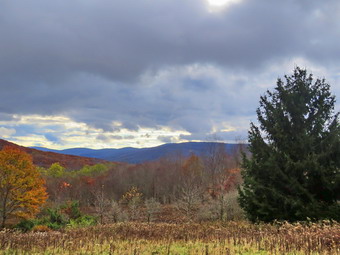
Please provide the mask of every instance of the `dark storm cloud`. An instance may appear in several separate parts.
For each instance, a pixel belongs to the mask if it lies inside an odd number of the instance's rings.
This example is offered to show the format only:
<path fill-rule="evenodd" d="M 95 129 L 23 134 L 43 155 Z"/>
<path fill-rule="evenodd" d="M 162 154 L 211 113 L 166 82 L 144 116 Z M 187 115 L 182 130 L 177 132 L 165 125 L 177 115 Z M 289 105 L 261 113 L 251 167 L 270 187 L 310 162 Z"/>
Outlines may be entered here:
<path fill-rule="evenodd" d="M 225 12 L 216 14 L 208 12 L 203 0 L 177 0 L 143 1 L 121 0 L 111 1 L 107 0 L 89 1 L 48 1 L 44 0 L 22 1 L 11 0 L 4 2 L 0 10 L 2 43 L 1 48 L 1 74 L 7 76 L 8 82 L 17 83 L 21 75 L 28 80 L 38 81 L 59 82 L 75 72 L 84 72 L 107 77 L 114 80 L 133 80 L 145 70 L 175 64 L 186 64 L 196 62 L 210 62 L 232 67 L 253 68 L 281 56 L 309 55 L 321 59 L 332 54 L 338 55 L 339 35 L 338 15 L 339 5 L 336 0 L 316 1 L 291 0 L 285 1 L 245 0 L 241 3 L 233 6 Z M 328 50 L 320 55 L 320 47 Z"/>
<path fill-rule="evenodd" d="M 156 1 L 140 0 L 54 1 L 38 0 L 28 1 L 8 0 L 1 2 L 0 11 L 0 109 L 0 114 L 36 114 L 49 115 L 62 114 L 104 130 L 114 130 L 122 128 L 136 130 L 140 127 L 152 127 L 167 126 L 174 129 L 185 129 L 198 138 L 211 131 L 214 126 L 220 130 L 222 121 L 237 122 L 240 116 L 248 121 L 254 114 L 259 95 L 264 93 L 265 88 L 256 87 L 267 80 L 259 79 L 274 65 L 297 58 L 301 58 L 339 73 L 340 57 L 340 2 L 336 0 L 288 0 L 284 1 L 244 0 L 221 12 L 209 12 L 205 0 L 162 0 Z M 272 83 L 284 72 L 268 74 Z M 340 95 L 339 78 L 335 78 L 335 93 Z M 185 68 L 198 64 L 199 74 Z M 215 70 L 205 66 L 215 67 L 225 73 L 223 77 Z M 116 127 L 113 121 L 122 123 Z"/>

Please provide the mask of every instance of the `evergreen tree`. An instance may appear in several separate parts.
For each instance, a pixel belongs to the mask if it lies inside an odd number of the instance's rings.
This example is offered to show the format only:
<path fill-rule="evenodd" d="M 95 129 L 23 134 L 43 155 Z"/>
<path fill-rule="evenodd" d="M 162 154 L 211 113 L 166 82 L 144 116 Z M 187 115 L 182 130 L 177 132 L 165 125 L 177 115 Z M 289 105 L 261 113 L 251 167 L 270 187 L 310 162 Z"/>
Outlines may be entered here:
<path fill-rule="evenodd" d="M 272 92 L 268 91 L 265 95 L 260 98 L 260 106 L 257 110 L 259 126 L 252 123 L 249 133 L 249 137 L 251 157 L 243 156 L 242 173 L 244 184 L 239 190 L 239 202 L 251 221 L 262 221 L 269 222 L 276 219 L 281 220 L 295 221 L 309 219 L 313 220 L 324 219 L 340 220 L 340 172 L 340 136 L 339 113 L 334 112 L 335 96 L 331 94 L 329 85 L 322 79 L 313 80 L 313 75 L 297 67 L 292 76 L 285 76 L 285 82 L 278 78 L 276 89 Z"/>

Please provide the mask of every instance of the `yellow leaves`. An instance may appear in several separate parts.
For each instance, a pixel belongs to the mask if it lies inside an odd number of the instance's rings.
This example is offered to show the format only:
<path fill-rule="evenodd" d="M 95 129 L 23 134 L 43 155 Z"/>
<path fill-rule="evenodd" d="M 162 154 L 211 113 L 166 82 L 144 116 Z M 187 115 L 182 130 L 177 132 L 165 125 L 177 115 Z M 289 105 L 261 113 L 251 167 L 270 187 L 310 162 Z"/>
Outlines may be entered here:
<path fill-rule="evenodd" d="M 13 215 L 23 217 L 30 217 L 39 212 L 39 207 L 44 204 L 47 198 L 45 183 L 36 167 L 33 165 L 32 158 L 26 153 L 16 148 L 6 147 L 0 152 L 0 212 L 2 213 L 3 219 L 2 226 L 4 226 L 5 220 L 9 215 Z"/>
<path fill-rule="evenodd" d="M 129 203 L 131 200 L 136 199 L 141 199 L 143 194 L 140 192 L 139 191 L 137 187 L 132 187 L 130 190 L 125 193 L 122 197 L 121 202 L 125 203 Z"/>

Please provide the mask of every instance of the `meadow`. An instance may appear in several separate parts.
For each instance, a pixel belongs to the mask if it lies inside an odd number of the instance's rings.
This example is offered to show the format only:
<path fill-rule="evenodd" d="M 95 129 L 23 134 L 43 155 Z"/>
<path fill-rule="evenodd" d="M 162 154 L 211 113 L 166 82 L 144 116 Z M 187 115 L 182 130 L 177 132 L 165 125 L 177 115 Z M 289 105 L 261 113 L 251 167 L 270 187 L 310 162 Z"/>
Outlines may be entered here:
<path fill-rule="evenodd" d="M 187 223 L 183 224 L 127 222 L 95 226 L 83 228 L 67 228 L 60 231 L 53 231 L 43 228 L 39 231 L 24 233 L 11 230 L 4 230 L 0 232 L 0 254 L 117 254 L 121 255 L 126 254 L 216 254 L 340 254 L 340 224 L 332 222 L 310 223 L 300 223 L 292 224 L 286 223 L 264 224 L 254 224 L 244 221 L 231 221 L 222 223 Z"/>

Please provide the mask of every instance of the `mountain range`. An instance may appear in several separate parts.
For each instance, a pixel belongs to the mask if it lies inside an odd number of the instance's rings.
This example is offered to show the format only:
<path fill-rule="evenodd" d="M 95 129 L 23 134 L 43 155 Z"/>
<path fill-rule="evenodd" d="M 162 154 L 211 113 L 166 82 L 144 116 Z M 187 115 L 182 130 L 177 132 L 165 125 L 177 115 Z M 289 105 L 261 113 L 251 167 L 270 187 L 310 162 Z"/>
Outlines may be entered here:
<path fill-rule="evenodd" d="M 164 144 L 156 147 L 146 148 L 135 148 L 129 147 L 118 149 L 97 149 L 79 148 L 75 148 L 60 150 L 55 150 L 42 147 L 31 147 L 41 151 L 59 153 L 69 155 L 73 155 L 90 158 L 96 158 L 104 160 L 111 161 L 131 163 L 143 163 L 143 162 L 156 160 L 163 157 L 170 156 L 174 156 L 178 155 L 187 156 L 191 154 L 202 155 L 208 151 L 214 146 L 219 145 L 225 146 L 226 152 L 231 153 L 237 149 L 238 144 L 233 144 L 210 142 L 188 142 L 184 143 L 174 143 Z"/>

